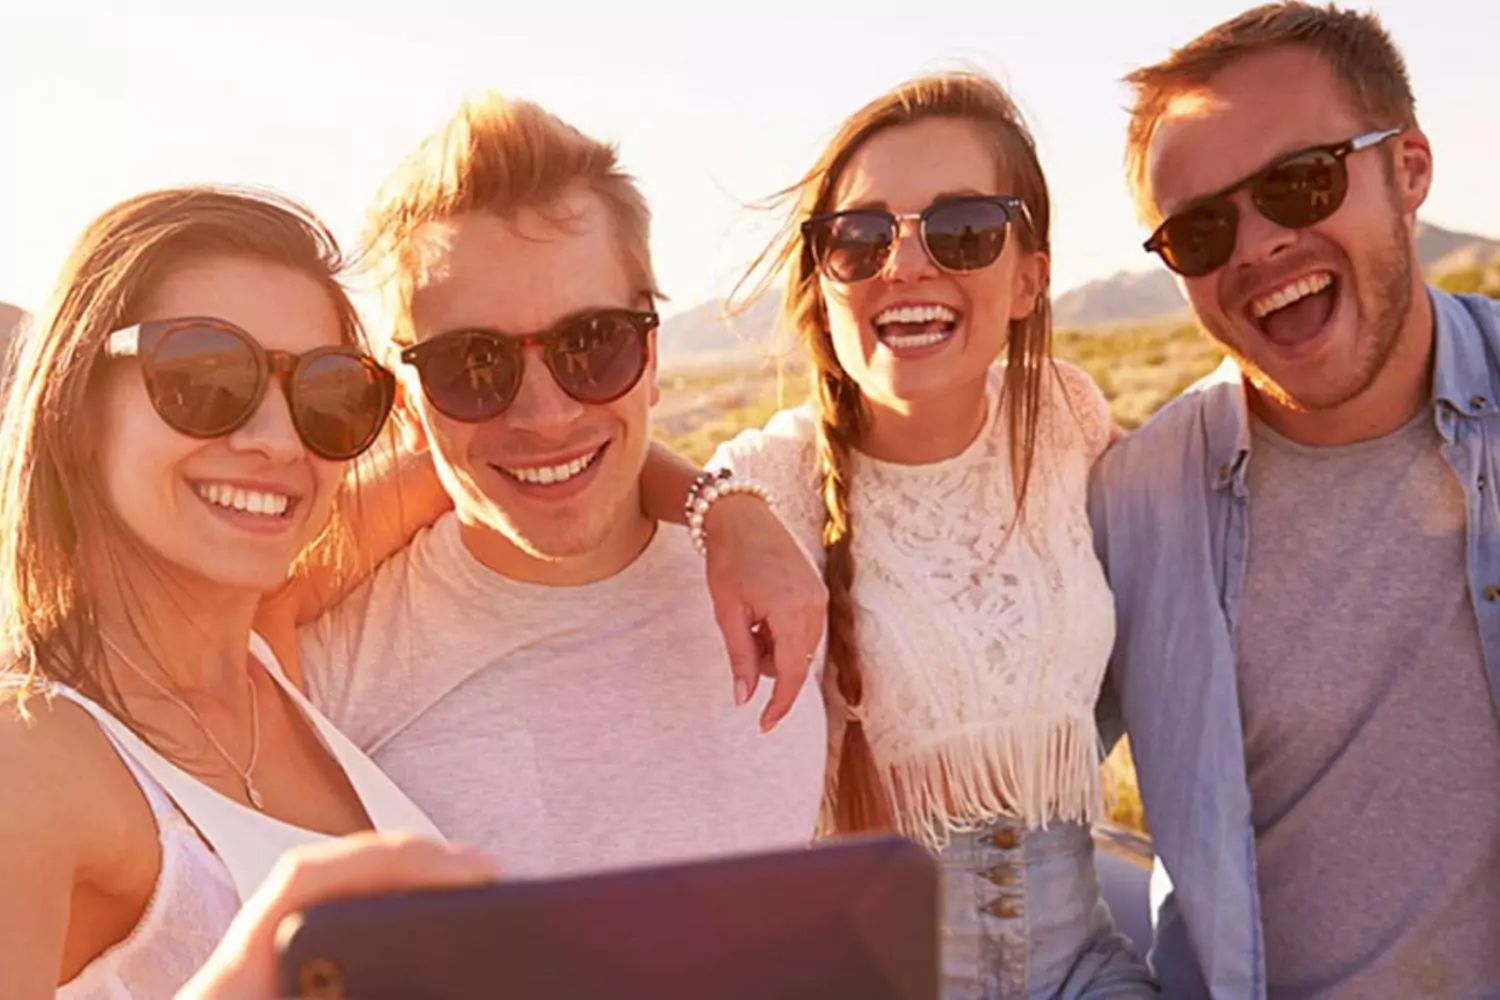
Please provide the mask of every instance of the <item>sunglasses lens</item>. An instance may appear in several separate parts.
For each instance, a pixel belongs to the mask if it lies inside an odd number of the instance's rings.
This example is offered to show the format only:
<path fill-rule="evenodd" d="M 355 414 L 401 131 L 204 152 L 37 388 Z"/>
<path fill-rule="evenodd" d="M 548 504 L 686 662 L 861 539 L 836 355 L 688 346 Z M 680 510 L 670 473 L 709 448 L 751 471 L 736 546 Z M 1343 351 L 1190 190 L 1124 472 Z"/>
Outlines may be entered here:
<path fill-rule="evenodd" d="M 520 385 L 522 373 L 522 359 L 518 351 L 508 349 L 495 335 L 481 332 L 466 332 L 446 335 L 424 345 L 418 363 L 425 394 L 434 407 L 446 416 L 457 421 L 474 423 L 489 420 L 503 412 L 513 399 Z"/>
<path fill-rule="evenodd" d="M 390 376 L 371 359 L 350 354 L 323 354 L 308 359 L 299 368 L 294 386 L 293 414 L 304 441 L 312 451 L 329 460 L 349 460 L 361 454 L 374 443 L 389 411 L 393 396 Z"/>
<path fill-rule="evenodd" d="M 1210 273 L 1228 261 L 1234 250 L 1238 215 L 1233 205 L 1225 200 L 1202 204 L 1170 218 L 1160 229 L 1158 251 L 1167 265 L 1173 270 L 1186 277 L 1198 277 Z"/>
<path fill-rule="evenodd" d="M 1347 192 L 1348 177 L 1342 160 L 1325 151 L 1315 151 L 1284 161 L 1262 175 L 1252 187 L 1252 196 L 1255 204 L 1270 220 L 1288 228 L 1303 228 L 1314 225 L 1331 216 L 1341 205 Z"/>
<path fill-rule="evenodd" d="M 844 283 L 863 281 L 875 276 L 884 265 L 894 241 L 893 223 L 890 217 L 882 213 L 848 212 L 826 220 L 813 233 L 811 250 L 819 266 L 830 279 Z"/>
<path fill-rule="evenodd" d="M 986 267 L 998 259 L 1004 248 L 1010 216 L 1002 204 L 988 200 L 963 200 L 935 206 L 924 214 L 923 235 L 929 254 L 940 267 L 952 271 L 970 271 Z"/>
<path fill-rule="evenodd" d="M 560 387 L 577 400 L 587 403 L 605 403 L 621 397 L 635 386 L 644 373 L 647 362 L 647 330 L 635 315 L 623 312 L 606 311 L 579 318 L 559 331 L 548 347 L 547 361 Z"/>
<path fill-rule="evenodd" d="M 167 329 L 151 350 L 151 374 L 148 387 L 154 408 L 167 424 L 182 433 L 196 437 L 211 437 L 226 433 L 240 423 L 256 406 L 264 374 L 256 350 L 231 331 L 211 326 L 188 325 Z"/>

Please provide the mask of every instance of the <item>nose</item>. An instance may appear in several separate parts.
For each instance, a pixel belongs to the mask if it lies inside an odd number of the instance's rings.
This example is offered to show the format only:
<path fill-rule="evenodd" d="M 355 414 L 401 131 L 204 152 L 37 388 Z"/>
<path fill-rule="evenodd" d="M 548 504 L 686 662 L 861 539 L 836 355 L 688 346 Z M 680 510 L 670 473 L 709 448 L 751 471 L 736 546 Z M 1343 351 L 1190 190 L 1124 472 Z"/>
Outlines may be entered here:
<path fill-rule="evenodd" d="M 1283 226 L 1267 218 L 1255 207 L 1247 193 L 1241 191 L 1236 199 L 1236 206 L 1239 210 L 1236 237 L 1236 258 L 1241 268 L 1256 267 L 1272 261 L 1295 245 L 1299 237 L 1298 232 Z"/>
<path fill-rule="evenodd" d="M 559 385 L 544 361 L 539 347 L 527 347 L 524 353 L 524 367 L 521 383 L 514 401 L 501 417 L 512 429 L 529 432 L 540 437 L 556 437 L 566 432 L 585 412 L 585 405 L 569 396 Z"/>
<path fill-rule="evenodd" d="M 913 282 L 935 276 L 937 271 L 922 242 L 919 220 L 914 218 L 898 219 L 896 240 L 888 256 L 883 274 L 886 279 L 893 282 Z"/>
<path fill-rule="evenodd" d="M 307 452 L 297 432 L 284 386 L 279 379 L 272 378 L 264 396 L 248 420 L 228 437 L 227 443 L 232 450 L 247 453 L 258 453 L 272 463 L 285 464 L 300 460 Z"/>

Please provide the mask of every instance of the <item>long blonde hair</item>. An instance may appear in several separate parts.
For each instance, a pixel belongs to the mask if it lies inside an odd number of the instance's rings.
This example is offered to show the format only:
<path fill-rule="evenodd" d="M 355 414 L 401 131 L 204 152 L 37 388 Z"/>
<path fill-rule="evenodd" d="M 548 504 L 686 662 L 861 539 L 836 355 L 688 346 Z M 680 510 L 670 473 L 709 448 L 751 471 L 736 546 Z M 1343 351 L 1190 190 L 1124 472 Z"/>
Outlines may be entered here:
<path fill-rule="evenodd" d="M 782 322 L 806 344 L 813 362 L 814 395 L 819 421 L 817 440 L 818 465 L 827 516 L 822 535 L 829 602 L 827 658 L 841 697 L 851 712 L 831 789 L 833 823 L 844 833 L 890 828 L 892 815 L 858 714 L 863 702 L 863 685 L 857 646 L 852 591 L 856 569 L 852 553 L 853 523 L 849 504 L 852 451 L 860 446 L 869 422 L 859 385 L 840 366 L 831 339 L 814 256 L 799 228 L 802 220 L 829 209 L 834 190 L 850 159 L 871 137 L 884 130 L 930 119 L 958 119 L 975 124 L 994 151 L 997 171 L 1030 210 L 1030 226 L 1016 226 L 1021 244 L 1028 251 L 1049 252 L 1050 198 L 1032 137 L 1013 101 L 995 80 L 979 72 L 948 72 L 914 78 L 870 102 L 845 120 L 810 172 L 775 198 L 793 205 L 783 229 L 754 262 L 737 290 L 751 289 L 731 307 L 739 312 L 783 275 L 787 279 Z M 1010 455 L 1014 476 L 1018 524 L 1023 517 L 1033 461 L 1044 368 L 1051 360 L 1050 298 L 1044 285 L 1031 315 L 1010 324 L 1002 399 L 1010 434 Z"/>
<path fill-rule="evenodd" d="M 287 266 L 318 281 L 335 305 L 346 341 L 363 342 L 359 316 L 339 280 L 342 262 L 335 238 L 305 207 L 266 191 L 196 186 L 149 192 L 114 205 L 93 221 L 75 243 L 44 313 L 17 337 L 0 423 L 0 571 L 0 672 L 23 675 L 24 683 L 4 686 L 24 707 L 24 693 L 37 679 L 63 683 L 131 722 L 104 665 L 97 625 L 99 598 L 91 568 L 104 567 L 123 595 L 133 593 L 131 574 L 146 566 L 142 545 L 115 514 L 104 492 L 93 453 L 95 416 L 90 407 L 101 348 L 109 332 L 141 320 L 140 306 L 173 268 L 208 253 L 247 256 Z"/>

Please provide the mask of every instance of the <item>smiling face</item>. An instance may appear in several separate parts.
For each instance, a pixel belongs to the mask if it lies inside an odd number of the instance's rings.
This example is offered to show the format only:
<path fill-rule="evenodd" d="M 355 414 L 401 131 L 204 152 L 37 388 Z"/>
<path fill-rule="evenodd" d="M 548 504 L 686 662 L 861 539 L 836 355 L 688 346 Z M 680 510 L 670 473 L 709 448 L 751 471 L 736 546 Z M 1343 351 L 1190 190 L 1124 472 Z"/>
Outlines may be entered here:
<path fill-rule="evenodd" d="M 469 550 L 492 568 L 519 579 L 549 581 L 561 570 L 567 580 L 597 578 L 616 570 L 623 553 L 633 556 L 648 523 L 640 512 L 638 479 L 649 447 L 649 411 L 656 399 L 654 332 L 646 371 L 632 389 L 610 403 L 588 405 L 565 393 L 544 363 L 540 346 L 525 347 L 523 375 L 513 400 L 500 415 L 478 423 L 460 422 L 440 413 L 425 396 L 414 366 L 400 365 L 406 394 L 464 527 Z M 419 343 L 456 331 L 484 330 L 515 337 L 551 330 L 563 319 L 601 309 L 641 309 L 647 306 L 631 279 L 603 202 L 593 193 L 575 190 L 562 204 L 571 218 L 563 228 L 533 209 L 523 209 L 511 220 L 471 214 L 425 228 L 421 236 L 425 259 L 412 296 L 411 319 Z"/>
<path fill-rule="evenodd" d="M 1376 147 L 1347 155 L 1348 190 L 1342 205 L 1326 219 L 1302 230 L 1280 226 L 1258 211 L 1245 188 L 1231 196 L 1238 213 L 1237 241 L 1230 261 L 1208 275 L 1184 279 L 1184 289 L 1200 322 L 1241 364 L 1255 389 L 1276 404 L 1294 411 L 1332 411 L 1363 397 L 1382 376 L 1417 323 L 1412 306 L 1423 285 L 1413 246 L 1414 217 L 1430 183 L 1431 157 L 1421 133 L 1412 128 Z M 1297 47 L 1284 47 L 1238 58 L 1201 89 L 1178 95 L 1163 117 L 1148 151 L 1148 176 L 1154 204 L 1167 217 L 1287 156 L 1313 147 L 1344 142 L 1392 123 L 1361 120 L 1329 65 L 1315 54 Z"/>
<path fill-rule="evenodd" d="M 245 424 L 226 436 L 203 440 L 181 434 L 164 423 L 151 404 L 137 358 L 103 361 L 93 402 L 99 435 L 94 448 L 107 502 L 161 570 L 201 595 L 207 587 L 261 594 L 282 584 L 294 559 L 325 527 L 346 466 L 313 456 L 298 437 L 281 384 L 273 380 L 258 408 Z M 242 257 L 216 256 L 175 267 L 153 287 L 138 309 L 141 320 L 212 317 L 229 321 L 250 334 L 262 347 L 296 353 L 343 343 L 340 317 L 327 291 L 308 276 L 281 265 Z"/>
<path fill-rule="evenodd" d="M 938 267 L 925 251 L 915 219 L 902 221 L 900 234 L 883 271 L 868 280 L 846 284 L 820 274 L 820 290 L 837 361 L 869 400 L 898 406 L 966 391 L 981 398 L 988 371 L 1004 348 L 1011 322 L 1028 316 L 1045 284 L 1046 256 L 1023 248 L 1016 222 L 1006 227 L 1004 251 L 991 265 L 958 274 Z M 898 214 L 919 213 L 938 202 L 968 195 L 1014 194 L 1005 188 L 994 147 L 973 123 L 957 118 L 933 118 L 884 129 L 864 142 L 838 177 L 827 212 L 874 208 Z"/>

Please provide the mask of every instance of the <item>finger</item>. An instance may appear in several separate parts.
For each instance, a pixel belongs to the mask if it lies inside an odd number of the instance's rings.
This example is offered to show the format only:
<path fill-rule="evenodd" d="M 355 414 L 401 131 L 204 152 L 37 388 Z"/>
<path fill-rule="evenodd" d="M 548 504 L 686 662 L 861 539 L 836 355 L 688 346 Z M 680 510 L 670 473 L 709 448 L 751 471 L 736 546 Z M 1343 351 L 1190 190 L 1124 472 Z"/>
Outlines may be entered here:
<path fill-rule="evenodd" d="M 758 683 L 760 654 L 758 644 L 745 610 L 738 602 L 722 603 L 716 600 L 714 604 L 715 618 L 721 633 L 729 659 L 734 686 L 734 702 L 737 707 L 742 706 L 754 696 Z"/>
<path fill-rule="evenodd" d="M 808 642 L 808 631 L 799 619 L 803 616 L 783 614 L 779 617 L 767 619 L 772 636 L 776 678 L 771 696 L 762 712 L 760 725 L 763 732 L 768 732 L 778 724 L 792 708 L 806 680 L 816 649 L 816 640 Z"/>
<path fill-rule="evenodd" d="M 354 896 L 421 888 L 454 888 L 496 880 L 499 870 L 491 859 L 472 849 L 424 837 L 367 832 L 291 851 L 283 857 L 246 909 L 247 919 L 273 926 L 283 917 L 313 904 Z"/>
<path fill-rule="evenodd" d="M 317 846 L 287 860 L 280 896 L 298 905 L 355 894 L 378 893 L 425 886 L 450 887 L 496 879 L 500 873 L 493 860 L 473 849 L 415 835 L 361 835 Z"/>
<path fill-rule="evenodd" d="M 422 888 L 457 888 L 492 881 L 499 875 L 494 862 L 471 849 L 411 835 L 367 832 L 288 851 L 238 913 L 208 961 L 177 994 L 177 1000 L 216 1000 L 228 997 L 272 995 L 275 978 L 275 942 L 287 917 L 314 904 L 350 896 Z"/>

